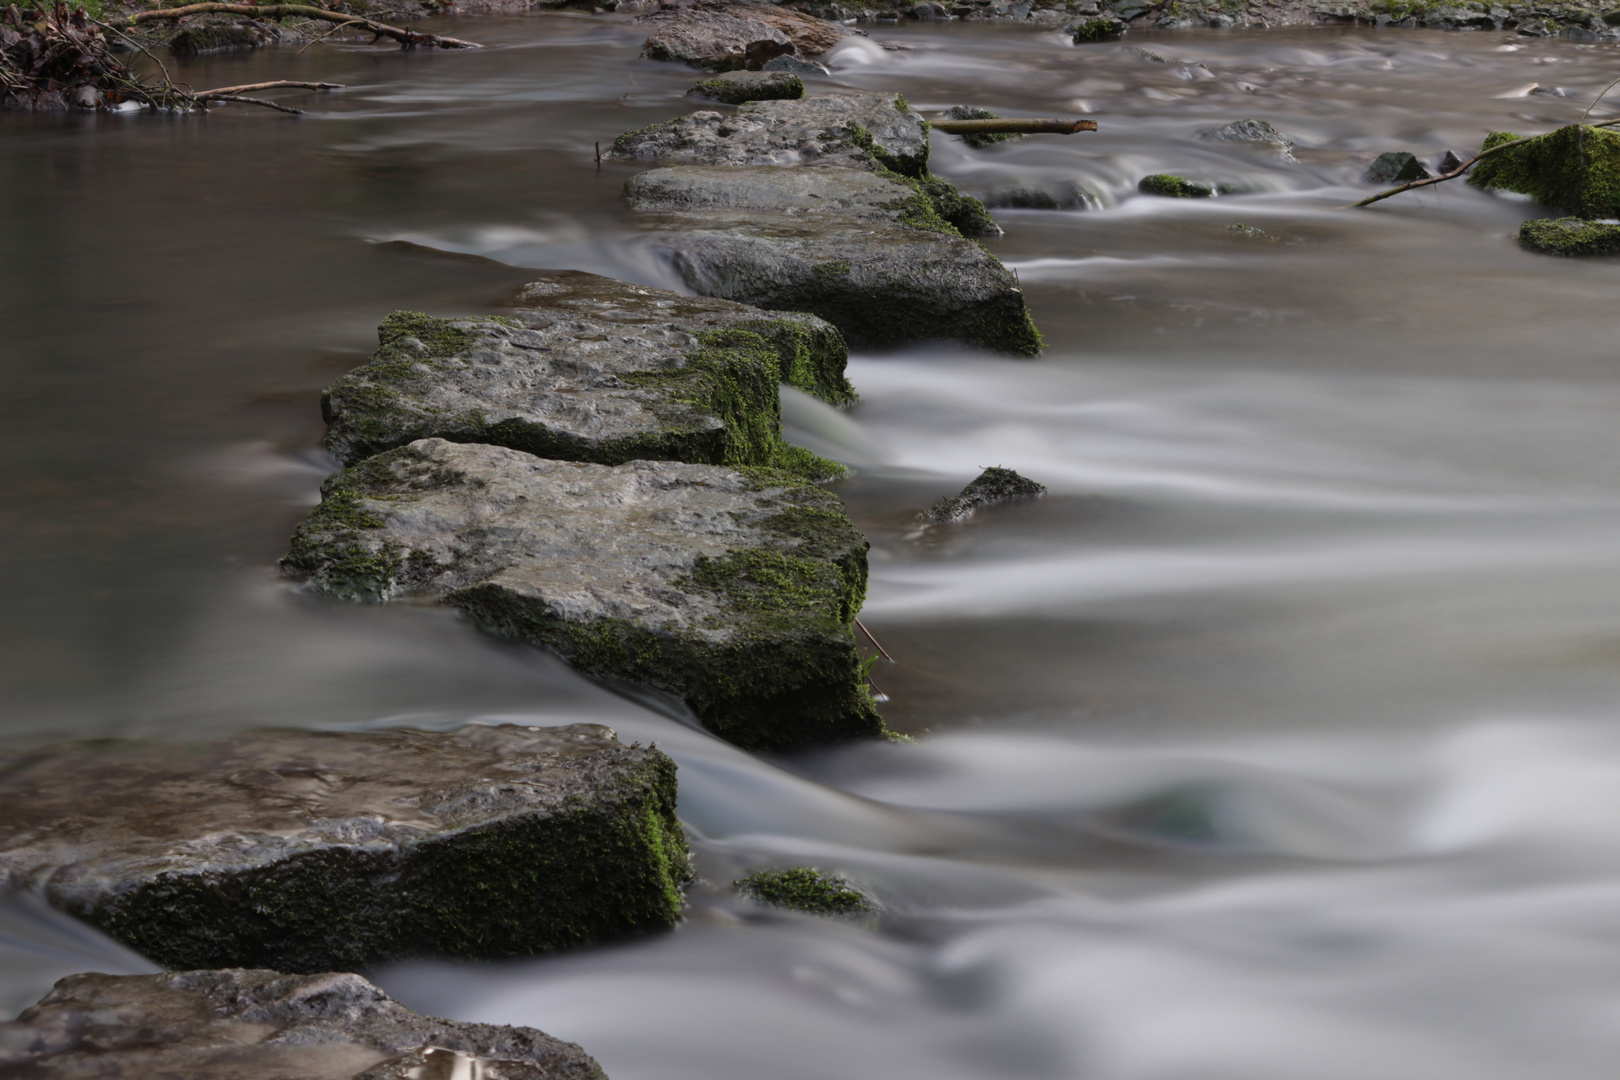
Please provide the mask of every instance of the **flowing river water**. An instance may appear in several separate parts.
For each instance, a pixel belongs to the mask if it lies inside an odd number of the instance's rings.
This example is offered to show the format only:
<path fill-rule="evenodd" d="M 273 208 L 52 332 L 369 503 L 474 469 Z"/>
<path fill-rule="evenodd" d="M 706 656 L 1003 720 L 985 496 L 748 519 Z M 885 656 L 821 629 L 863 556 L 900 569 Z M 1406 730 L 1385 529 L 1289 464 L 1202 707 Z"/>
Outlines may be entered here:
<path fill-rule="evenodd" d="M 1056 34 L 962 23 L 882 26 L 840 48 L 817 87 L 900 91 L 921 111 L 968 103 L 1031 116 L 1089 112 L 1102 130 L 975 151 L 935 134 L 934 170 L 970 190 L 1078 179 L 1094 194 L 1085 211 L 1002 210 L 994 251 L 1019 273 L 1049 349 L 1031 362 L 930 345 L 852 360 L 862 404 L 846 415 L 789 399 L 793 437 L 857 465 L 836 488 L 874 544 L 866 622 L 899 662 L 875 669 L 890 726 L 918 738 L 761 760 L 429 606 L 351 607 L 302 596 L 273 567 L 332 462 L 319 451 L 318 389 L 365 356 L 387 311 L 480 312 L 539 266 L 676 286 L 620 200 L 629 165 L 593 163 L 593 142 L 693 109 L 691 71 L 635 58 L 641 35 L 619 18 L 545 14 L 457 20 L 449 31 L 490 45 L 477 53 L 410 53 L 333 44 L 171 64 L 196 86 L 311 77 L 350 84 L 298 120 L 233 106 L 204 117 L 0 115 L 0 515 L 0 738 L 8 748 L 82 737 L 198 738 L 246 728 L 601 722 L 672 753 L 702 878 L 676 932 L 568 954 L 495 964 L 406 963 L 370 974 L 418 1012 L 537 1027 L 583 1044 L 616 1080 L 1071 1077 L 1098 1080 L 1398 1080 L 1612 1077 L 1620 1045 L 1620 392 L 1614 309 L 1620 262 L 1557 260 L 1519 251 L 1511 234 L 1537 208 L 1453 183 L 1352 212 L 1362 168 L 1382 150 L 1468 153 L 1492 129 L 1536 133 L 1573 120 L 1619 69 L 1616 46 L 1493 34 L 1354 29 L 1133 33 L 1124 44 L 1074 48 Z M 15 898 L 0 911 L 0 1011 L 21 1009 L 64 973 L 150 966 L 65 918 Z M 725 887 L 749 867 L 786 863 L 842 870 L 882 899 L 883 915 L 863 925 L 753 909 Z M 992 464 L 1047 483 L 1050 497 L 924 528 L 914 514 Z M 1191 137 L 1200 127 L 1264 118 L 1297 139 L 1297 163 Z M 1135 180 L 1161 170 L 1229 183 L 1248 193 L 1199 201 L 1135 197 Z"/>

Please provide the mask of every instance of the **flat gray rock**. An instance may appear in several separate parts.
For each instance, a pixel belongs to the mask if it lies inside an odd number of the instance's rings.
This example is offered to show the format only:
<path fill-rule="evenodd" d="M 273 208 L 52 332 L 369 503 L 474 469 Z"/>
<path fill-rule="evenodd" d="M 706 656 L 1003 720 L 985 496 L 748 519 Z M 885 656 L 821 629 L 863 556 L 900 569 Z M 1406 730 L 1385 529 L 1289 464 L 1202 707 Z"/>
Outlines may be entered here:
<path fill-rule="evenodd" d="M 813 56 L 833 47 L 845 34 L 841 26 L 769 4 L 724 3 L 719 0 L 699 0 L 666 4 L 657 11 L 632 19 L 632 24 L 649 30 L 641 55 L 657 60 L 680 62 L 712 71 L 759 70 L 764 63 L 783 55 Z"/>
<path fill-rule="evenodd" d="M 427 439 L 371 458 L 325 482 L 322 502 L 296 534 L 283 567 L 330 596 L 376 600 L 409 595 L 444 600 L 499 632 L 553 649 L 586 673 L 658 689 L 684 702 L 714 733 L 745 747 L 786 746 L 882 733 L 882 726 L 865 689 L 850 625 L 865 594 L 867 541 L 849 522 L 835 496 L 783 474 L 662 461 L 635 461 L 617 467 L 542 459 L 506 448 Z"/>
<path fill-rule="evenodd" d="M 813 474 L 836 468 L 781 443 L 778 382 L 785 382 L 837 406 L 855 397 L 844 375 L 848 349 L 836 328 L 810 314 L 768 313 L 741 304 L 647 288 L 572 270 L 545 274 L 512 297 L 517 318 L 438 319 L 406 311 L 393 314 L 379 328 L 380 347 L 368 363 L 337 380 L 322 394 L 328 448 L 346 464 L 423 437 L 506 445 L 545 457 L 613 464 L 644 458 L 724 464 L 802 466 Z"/>
<path fill-rule="evenodd" d="M 855 344 L 883 346 L 933 339 L 954 339 L 994 351 L 1033 356 L 1041 345 L 1015 278 L 996 258 L 939 216 L 939 201 L 925 194 L 926 185 L 848 167 L 692 166 L 655 169 L 630 179 L 626 193 L 660 248 L 693 291 L 779 310 L 811 312 L 834 324 Z"/>
<path fill-rule="evenodd" d="M 75 975 L 60 980 L 48 995 L 13 1022 L 0 1024 L 0 1073 L 17 1080 L 383 1080 L 490 1077 L 500 1080 L 606 1080 L 599 1066 L 579 1047 L 533 1029 L 454 1021 L 416 1015 L 357 974 L 287 975 L 268 970 L 227 969 L 174 972 L 145 976 Z"/>
<path fill-rule="evenodd" d="M 794 101 L 770 101 L 745 104 L 729 116 L 703 111 L 618 136 L 610 155 L 633 160 L 710 165 L 792 165 L 820 161 L 873 170 L 885 168 L 913 177 L 926 176 L 929 146 L 925 122 L 894 95 L 862 92 L 836 95 L 819 95 Z"/>
<path fill-rule="evenodd" d="M 791 72 L 773 70 L 769 71 L 732 71 L 723 73 L 695 85 L 691 90 L 728 104 L 740 104 L 755 101 L 801 99 L 804 95 L 804 84 L 799 75 Z"/>
<path fill-rule="evenodd" d="M 470 726 L 452 733 L 270 731 L 199 743 L 74 743 L 0 758 L 0 884 L 41 891 L 52 905 L 94 925 L 156 961 L 172 968 L 260 966 L 298 973 L 348 969 L 414 955 L 493 957 L 523 955 L 675 924 L 687 871 L 684 836 L 674 816 L 675 765 L 659 751 L 619 745 L 611 730 L 594 724 L 543 729 Z"/>

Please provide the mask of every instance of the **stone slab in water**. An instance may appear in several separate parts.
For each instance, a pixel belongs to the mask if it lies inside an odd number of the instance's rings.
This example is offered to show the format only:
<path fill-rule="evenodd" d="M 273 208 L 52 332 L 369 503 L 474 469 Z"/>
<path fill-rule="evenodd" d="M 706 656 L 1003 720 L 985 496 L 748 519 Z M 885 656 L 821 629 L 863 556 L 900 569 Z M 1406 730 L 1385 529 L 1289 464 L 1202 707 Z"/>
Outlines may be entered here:
<path fill-rule="evenodd" d="M 1607 129 L 1569 125 L 1516 146 L 1498 151 L 1476 163 L 1469 174 L 1468 183 L 1484 188 L 1510 191 L 1530 196 L 1544 206 L 1570 216 L 1595 219 L 1620 217 L 1620 133 Z M 1489 134 L 1481 149 L 1489 150 L 1514 141 L 1519 137 L 1507 131 Z"/>
<path fill-rule="evenodd" d="M 1529 250 L 1557 256 L 1587 256 L 1620 254 L 1620 225 L 1590 221 L 1580 218 L 1566 217 L 1557 219 L 1537 219 L 1524 222 L 1518 232 L 1519 244 Z"/>
<path fill-rule="evenodd" d="M 657 750 L 623 746 L 601 725 L 538 728 L 469 726 L 453 733 L 274 731 L 242 734 L 207 743 L 75 743 L 0 758 L 0 884 L 41 891 L 52 905 L 104 930 L 148 957 L 171 968 L 250 966 L 300 972 L 350 969 L 417 954 L 491 958 L 524 955 L 674 925 L 687 869 L 684 837 L 674 815 L 674 763 Z"/>
<path fill-rule="evenodd" d="M 678 62 L 713 71 L 757 70 L 766 62 L 780 55 L 817 55 L 834 46 L 844 34 L 841 26 L 769 4 L 723 3 L 712 0 L 698 0 L 694 3 L 668 3 L 659 11 L 633 19 L 632 24 L 650 30 L 641 52 L 652 59 Z"/>
<path fill-rule="evenodd" d="M 511 298 L 518 318 L 437 319 L 407 311 L 394 314 L 379 327 L 379 348 L 370 361 L 331 384 L 321 398 L 329 449 L 346 464 L 423 437 L 505 445 L 547 457 L 615 464 L 642 458 L 748 465 L 777 464 L 794 455 L 781 444 L 778 382 L 785 382 L 833 404 L 847 404 L 855 396 L 844 375 L 848 349 L 837 329 L 812 315 L 767 313 L 745 305 L 642 287 L 582 272 L 564 271 L 541 276 Z"/>
<path fill-rule="evenodd" d="M 21 1080 L 125 1080 L 130 1077 L 175 1080 L 413 1080 L 478 1076 L 512 1080 L 606 1080 L 599 1066 L 580 1047 L 531 1029 L 421 1017 L 394 1001 L 359 974 L 288 975 L 268 970 L 225 969 L 128 976 L 81 974 L 62 978 L 42 1000 L 9 1023 L 0 1023 L 0 1073 Z"/>
<path fill-rule="evenodd" d="M 727 117 L 712 111 L 702 111 L 618 136 L 611 150 L 612 156 L 637 160 L 706 165 L 791 165 L 819 161 L 875 170 L 883 167 L 912 177 L 926 176 L 929 146 L 925 122 L 894 95 L 862 92 L 811 97 L 800 100 L 757 102 L 744 105 Z"/>
<path fill-rule="evenodd" d="M 938 216 L 937 203 L 908 182 L 855 169 L 826 166 L 788 168 L 775 166 L 727 167 L 687 166 L 652 170 L 629 180 L 625 191 L 657 243 L 693 291 L 774 309 L 813 312 L 837 326 L 853 344 L 884 346 L 934 339 L 954 339 L 994 351 L 1033 356 L 1041 345 L 1015 278 L 995 257 Z"/>
<path fill-rule="evenodd" d="M 801 99 L 804 95 L 804 84 L 799 75 L 791 72 L 774 71 L 736 71 L 726 72 L 697 84 L 692 89 L 724 103 L 739 104 L 755 101 Z"/>
<path fill-rule="evenodd" d="M 298 531 L 282 566 L 331 596 L 376 600 L 411 595 L 447 601 L 497 631 L 552 649 L 589 674 L 653 688 L 681 700 L 716 734 L 745 747 L 786 746 L 882 733 L 883 727 L 866 692 L 850 627 L 865 590 L 867 544 L 830 493 L 782 474 L 662 461 L 637 461 L 616 467 L 542 459 L 509 449 L 428 439 L 374 457 L 326 481 L 322 503 Z"/>

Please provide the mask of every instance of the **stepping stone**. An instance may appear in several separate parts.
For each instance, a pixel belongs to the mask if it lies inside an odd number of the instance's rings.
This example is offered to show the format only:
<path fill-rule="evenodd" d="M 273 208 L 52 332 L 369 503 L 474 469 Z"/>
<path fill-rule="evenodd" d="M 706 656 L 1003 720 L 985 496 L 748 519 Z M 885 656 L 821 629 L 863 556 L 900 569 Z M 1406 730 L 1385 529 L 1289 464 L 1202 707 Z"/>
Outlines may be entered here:
<path fill-rule="evenodd" d="M 798 99 L 804 97 L 804 83 L 798 74 L 782 71 L 733 71 L 724 73 L 695 85 L 692 90 L 727 104 L 741 104 L 753 101 Z"/>
<path fill-rule="evenodd" d="M 836 45 L 846 33 L 839 24 L 769 4 L 729 4 L 713 0 L 671 5 L 632 20 L 632 25 L 650 29 L 641 54 L 656 60 L 680 62 L 712 71 L 759 69 L 764 63 L 784 55 L 810 56 L 822 53 Z"/>
<path fill-rule="evenodd" d="M 574 271 L 550 273 L 523 287 L 512 300 L 517 318 L 439 319 L 416 313 L 396 312 L 379 327 L 379 348 L 368 363 L 340 378 L 322 394 L 328 448 L 346 464 L 423 437 L 505 445 L 550 458 L 617 464 L 636 459 L 663 459 L 734 465 L 780 465 L 822 476 L 841 472 L 839 467 L 781 442 L 778 383 L 785 382 L 834 405 L 848 404 L 855 396 L 844 375 L 848 349 L 836 328 L 813 315 L 767 312 L 724 300 L 685 296 Z"/>
<path fill-rule="evenodd" d="M 70 744 L 0 757 L 0 882 L 41 891 L 53 906 L 94 925 L 167 968 L 265 967 L 292 972 L 340 971 L 423 954 L 486 958 L 526 955 L 674 925 L 680 914 L 682 885 L 690 876 L 683 833 L 674 816 L 675 766 L 658 750 L 620 745 L 611 730 L 594 724 L 544 728 L 469 726 L 453 733 L 276 731 L 241 734 L 206 743 L 105 742 Z"/>
<path fill-rule="evenodd" d="M 1015 277 L 992 255 L 940 216 L 939 205 L 917 182 L 903 177 L 829 165 L 788 167 L 766 166 L 691 166 L 655 169 L 631 178 L 625 191 L 658 245 L 693 291 L 773 309 L 812 312 L 837 326 L 854 345 L 889 346 L 936 339 L 954 339 L 992 351 L 1034 356 L 1042 345 Z"/>
<path fill-rule="evenodd" d="M 385 600 L 408 595 L 443 600 L 499 632 L 552 649 L 589 675 L 655 689 L 683 702 L 711 731 L 746 748 L 786 747 L 884 732 L 866 689 L 850 626 L 865 594 L 867 544 L 830 493 L 779 472 L 660 461 L 635 461 L 617 467 L 542 459 L 507 448 L 426 439 L 369 459 L 325 482 L 322 503 L 298 530 L 282 566 L 319 592 L 350 599 Z"/>
<path fill-rule="evenodd" d="M 459 1077 L 497 1077 L 501 1080 L 606 1080 L 599 1066 L 579 1047 L 531 1029 L 422 1017 L 408 1010 L 358 974 L 287 975 L 271 970 L 179 971 L 138 977 L 80 973 L 63 979 L 39 1002 L 10 1023 L 0 1023 L 0 1073 L 37 1080 L 108 1080 L 143 1077 L 171 1080 L 271 1080 L 288 1076 L 337 1080 L 423 1080 Z"/>

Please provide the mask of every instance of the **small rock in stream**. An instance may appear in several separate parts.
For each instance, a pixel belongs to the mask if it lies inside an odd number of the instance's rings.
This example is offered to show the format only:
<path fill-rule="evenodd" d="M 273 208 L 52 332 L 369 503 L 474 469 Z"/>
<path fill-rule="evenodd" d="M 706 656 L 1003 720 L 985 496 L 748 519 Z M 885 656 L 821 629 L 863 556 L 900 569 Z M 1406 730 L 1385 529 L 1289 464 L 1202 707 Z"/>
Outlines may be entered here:
<path fill-rule="evenodd" d="M 768 72 L 784 72 L 798 75 L 802 77 L 829 76 L 831 71 L 823 64 L 791 55 L 781 55 L 766 62 L 760 70 Z"/>
<path fill-rule="evenodd" d="M 1274 151 L 1286 161 L 1294 161 L 1293 151 L 1294 141 L 1268 122 L 1251 118 L 1237 121 L 1218 127 L 1205 129 L 1198 132 L 1198 137 L 1205 141 L 1210 141 L 1241 144 Z"/>
<path fill-rule="evenodd" d="M 437 599 L 461 609 L 495 631 L 552 649 L 587 674 L 657 689 L 685 703 L 711 731 L 745 748 L 771 748 L 884 733 L 866 688 L 851 628 L 866 588 L 868 544 L 831 493 L 778 472 L 645 460 L 614 467 L 543 459 L 505 448 L 426 439 L 368 459 L 323 484 L 323 500 L 297 532 L 282 566 L 321 592 L 350 599 L 384 600 L 406 595 Z"/>
<path fill-rule="evenodd" d="M 1386 152 L 1379 155 L 1362 175 L 1363 182 L 1373 184 L 1403 183 L 1429 178 L 1432 174 L 1411 152 Z"/>
<path fill-rule="evenodd" d="M 943 499 L 928 510 L 919 515 L 919 519 L 939 523 L 959 522 L 966 519 L 979 509 L 993 504 L 1027 498 L 1036 498 L 1045 495 L 1048 489 L 1044 485 L 1026 478 L 1012 470 L 998 467 L 991 467 L 984 470 L 979 477 L 968 484 L 959 495 Z"/>
<path fill-rule="evenodd" d="M 1109 16 L 1103 16 L 1084 19 L 1071 27 L 1068 32 L 1074 44 L 1086 44 L 1119 39 L 1127 33 L 1129 27 L 1123 20 Z"/>
<path fill-rule="evenodd" d="M 837 328 L 810 314 L 765 312 L 742 304 L 649 288 L 577 271 L 557 271 L 539 277 L 510 298 L 519 318 L 439 319 L 411 312 L 394 313 L 379 328 L 380 347 L 368 363 L 339 378 L 323 393 L 322 410 L 330 429 L 325 444 L 345 465 L 427 436 L 509 446 L 545 457 L 615 464 L 643 458 L 739 465 L 785 465 L 823 476 L 839 469 L 780 441 L 780 381 L 837 406 L 854 401 L 853 391 L 844 376 L 848 350 Z"/>
<path fill-rule="evenodd" d="M 1039 351 L 1040 341 L 1015 278 L 991 253 L 969 241 L 938 212 L 956 199 L 961 215 L 983 214 L 982 205 L 949 189 L 930 199 L 930 181 L 829 166 L 686 167 L 654 169 L 629 180 L 626 194 L 689 287 L 700 294 L 720 295 L 770 309 L 811 312 L 833 323 L 856 345 L 888 346 L 933 339 L 956 339 L 989 350 L 1029 356 Z"/>
<path fill-rule="evenodd" d="M 689 3 L 668 4 L 658 11 L 632 19 L 632 25 L 650 28 L 641 53 L 653 59 L 681 62 L 712 71 L 759 70 L 769 61 L 783 55 L 811 56 L 830 50 L 845 34 L 840 25 L 768 4 L 730 4 L 712 0 L 699 0 Z"/>
<path fill-rule="evenodd" d="M 0 884 L 40 891 L 48 901 L 170 968 L 253 966 L 293 972 L 348 970 L 411 956 L 440 955 L 474 958 L 520 956 L 674 925 L 680 914 L 682 885 L 689 876 L 684 835 L 674 815 L 675 764 L 659 751 L 621 745 L 608 728 L 585 724 L 562 727 L 470 726 L 451 733 L 273 731 L 241 734 L 206 743 L 104 742 L 68 744 L 0 757 Z M 363 519 L 363 504 L 350 504 L 349 520 Z"/>
<path fill-rule="evenodd" d="M 1154 174 L 1142 178 L 1138 184 L 1138 191 L 1143 194 L 1169 198 L 1206 198 L 1215 195 L 1215 188 L 1171 174 Z"/>
<path fill-rule="evenodd" d="M 18 1080 L 261 1080 L 425 1080 L 485 1077 L 501 1080 L 606 1080 L 599 1066 L 580 1047 L 532 1029 L 424 1017 L 409 1011 L 358 974 L 289 975 L 269 970 L 226 969 L 185 971 L 136 976 L 81 974 L 62 978 L 45 997 L 10 1023 L 0 1023 L 0 1073 Z"/>
<path fill-rule="evenodd" d="M 843 876 L 808 867 L 792 867 L 778 870 L 757 870 L 734 882 L 733 887 L 743 894 L 763 904 L 820 915 L 851 916 L 871 914 L 877 910 L 877 905 Z"/>
<path fill-rule="evenodd" d="M 1545 254 L 1563 256 L 1594 256 L 1620 253 L 1620 225 L 1590 221 L 1573 217 L 1555 219 L 1537 219 L 1524 222 L 1517 233 L 1519 242 L 1525 249 Z"/>
<path fill-rule="evenodd" d="M 741 104 L 753 101 L 770 100 L 789 100 L 803 98 L 805 90 L 802 79 L 796 74 L 779 71 L 729 71 L 697 84 L 691 89 L 726 104 Z"/>

